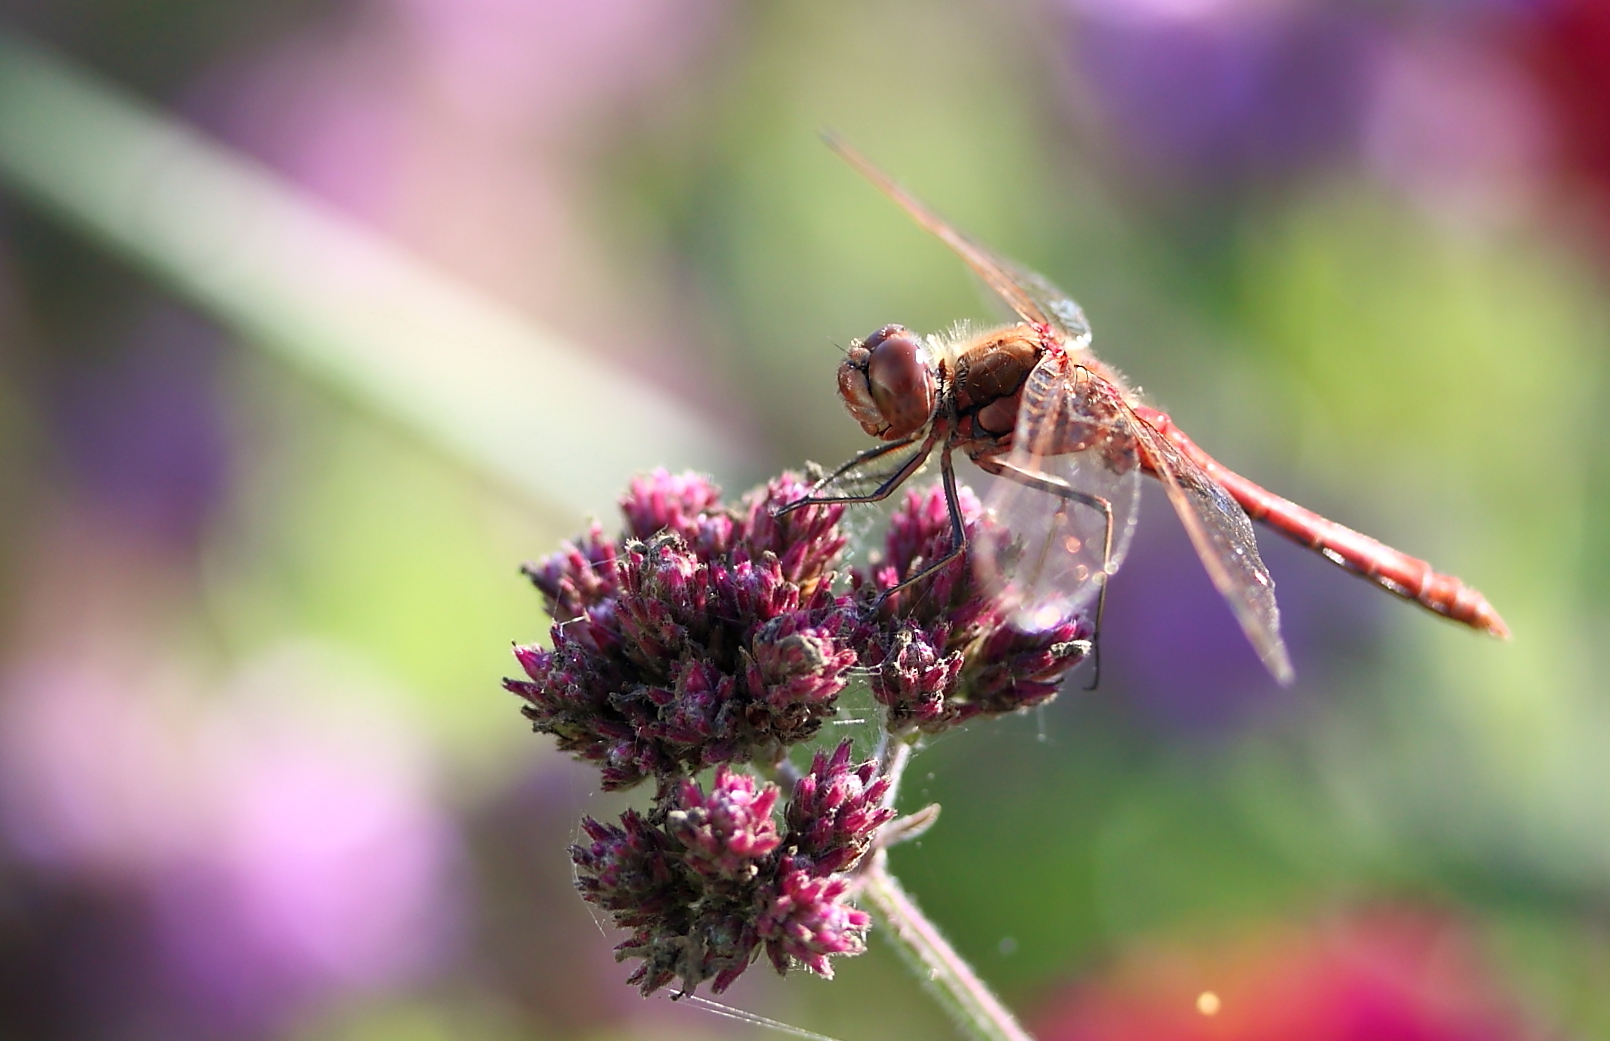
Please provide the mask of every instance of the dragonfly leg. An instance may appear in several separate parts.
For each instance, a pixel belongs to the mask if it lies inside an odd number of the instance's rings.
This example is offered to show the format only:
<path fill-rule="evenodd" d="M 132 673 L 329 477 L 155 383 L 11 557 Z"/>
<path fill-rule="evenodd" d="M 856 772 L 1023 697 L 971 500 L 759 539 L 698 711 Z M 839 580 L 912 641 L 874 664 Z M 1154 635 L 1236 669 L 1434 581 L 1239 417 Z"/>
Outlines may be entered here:
<path fill-rule="evenodd" d="M 914 437 L 871 447 L 861 452 L 813 485 L 810 494 L 776 510 L 773 516 L 781 516 L 808 505 L 855 504 L 882 501 L 919 469 L 930 453 L 937 436 L 930 434 L 927 441 L 915 455 L 871 492 L 863 495 L 831 496 L 818 496 L 816 491 L 830 484 L 857 467 L 907 448 L 919 439 Z"/>
<path fill-rule="evenodd" d="M 926 565 L 918 572 L 882 593 L 874 606 L 878 607 L 891 596 L 912 586 L 943 568 L 965 552 L 967 544 L 965 526 L 960 507 L 959 496 L 952 458 L 952 447 L 948 443 L 941 451 L 941 472 L 949 519 L 951 524 L 952 538 L 950 550 L 938 559 Z"/>
<path fill-rule="evenodd" d="M 1000 460 L 977 460 L 978 464 L 987 471 L 1016 482 L 1056 496 L 1068 503 L 1076 503 L 1101 511 L 1104 521 L 1104 540 L 1102 576 L 1098 592 L 1092 639 L 1092 679 L 1086 690 L 1094 690 L 1100 682 L 1100 634 L 1112 560 L 1115 529 L 1114 514 L 1111 503 L 1106 499 L 1080 491 L 1058 478 L 1024 469 Z M 1043 559 L 1036 567 L 1043 565 Z"/>

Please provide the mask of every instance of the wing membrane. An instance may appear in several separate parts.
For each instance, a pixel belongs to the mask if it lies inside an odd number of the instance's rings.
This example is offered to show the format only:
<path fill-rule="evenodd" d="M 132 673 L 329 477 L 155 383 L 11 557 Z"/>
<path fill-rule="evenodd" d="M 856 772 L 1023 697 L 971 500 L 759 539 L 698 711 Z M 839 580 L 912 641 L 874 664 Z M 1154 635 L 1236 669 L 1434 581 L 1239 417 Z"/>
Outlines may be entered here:
<path fill-rule="evenodd" d="M 1000 475 L 985 504 L 994 521 L 1016 538 L 981 539 L 977 556 L 980 573 L 1000 587 L 1013 606 L 1013 623 L 1026 630 L 1043 630 L 1083 611 L 1093 603 L 1105 579 L 1116 571 L 1128 549 L 1138 502 L 1141 468 L 1134 432 L 1136 421 L 1113 387 L 1059 353 L 1047 353 L 1024 385 L 1012 450 L 994 465 Z"/>
<path fill-rule="evenodd" d="M 1282 685 L 1290 685 L 1295 675 L 1281 635 L 1273 581 L 1259 554 L 1251 522 L 1242 507 L 1198 466 L 1161 435 L 1137 417 L 1133 420 L 1152 464 L 1213 583 L 1227 602 L 1263 664 Z"/>
<path fill-rule="evenodd" d="M 858 171 L 899 205 L 921 226 L 935 235 L 961 257 L 981 280 L 1025 321 L 1058 329 L 1076 349 L 1089 343 L 1091 332 L 1081 308 L 1045 278 L 1002 257 L 957 230 L 840 138 L 826 134 L 826 142 Z"/>

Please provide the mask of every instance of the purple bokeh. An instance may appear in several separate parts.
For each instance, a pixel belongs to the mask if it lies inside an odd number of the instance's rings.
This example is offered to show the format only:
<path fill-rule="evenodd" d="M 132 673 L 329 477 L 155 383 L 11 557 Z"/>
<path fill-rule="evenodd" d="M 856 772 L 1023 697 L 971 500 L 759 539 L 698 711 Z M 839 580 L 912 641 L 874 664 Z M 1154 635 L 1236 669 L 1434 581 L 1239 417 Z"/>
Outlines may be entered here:
<path fill-rule="evenodd" d="M 1087 86 L 1100 121 L 1143 167 L 1170 180 L 1216 183 L 1287 172 L 1331 160 L 1355 146 L 1368 95 L 1369 77 L 1384 29 L 1363 8 L 1320 4 L 1240 4 L 1202 0 L 1158 0 L 1130 5 L 1094 0 L 1069 0 L 1069 63 Z"/>
<path fill-rule="evenodd" d="M 180 547 L 194 546 L 228 484 L 231 455 L 219 384 L 222 336 L 214 326 L 172 305 L 149 302 L 94 359 L 79 357 L 58 369 L 54 413 L 56 438 L 78 484 L 112 525 L 131 528 Z"/>
<path fill-rule="evenodd" d="M 1144 720 L 1164 732 L 1190 738 L 1222 735 L 1302 703 L 1299 697 L 1279 687 L 1261 664 L 1225 602 L 1212 585 L 1189 540 L 1160 490 L 1149 484 L 1133 545 L 1110 589 L 1101 635 L 1104 686 L 1111 684 Z M 1368 647 L 1382 613 L 1394 608 L 1385 595 L 1272 532 L 1258 528 L 1259 551 L 1275 580 L 1284 638 L 1297 671 L 1299 692 L 1306 677 L 1322 675 Z"/>
<path fill-rule="evenodd" d="M 670 1002 L 647 1002 L 620 982 L 625 974 L 613 956 L 613 947 L 623 935 L 607 929 L 605 916 L 577 898 L 568 846 L 582 837 L 577 806 L 597 796 L 597 773 L 588 766 L 554 755 L 510 783 L 466 818 L 465 830 L 476 875 L 471 968 L 531 1020 L 560 1036 L 578 1035 L 641 1019 L 645 1036 L 654 1036 L 654 1025 L 669 1014 Z M 595 801 L 588 808 L 602 813 Z"/>
<path fill-rule="evenodd" d="M 51 879 L 64 897 L 98 890 L 121 894 L 112 906 L 130 921 L 129 964 L 105 965 L 85 976 L 89 963 L 65 953 L 52 984 L 77 1001 L 93 981 L 121 976 L 150 982 L 137 988 L 142 1013 L 185 1025 L 181 1035 L 249 1037 L 281 1027 L 310 1005 L 337 995 L 383 992 L 427 979 L 455 954 L 461 906 L 457 833 L 432 794 L 428 759 L 411 733 L 364 700 L 351 700 L 351 680 L 298 653 L 270 659 L 212 698 L 176 689 L 160 664 L 101 650 L 70 662 L 46 657 L 13 667 L 0 681 L 0 855 L 23 874 Z"/>

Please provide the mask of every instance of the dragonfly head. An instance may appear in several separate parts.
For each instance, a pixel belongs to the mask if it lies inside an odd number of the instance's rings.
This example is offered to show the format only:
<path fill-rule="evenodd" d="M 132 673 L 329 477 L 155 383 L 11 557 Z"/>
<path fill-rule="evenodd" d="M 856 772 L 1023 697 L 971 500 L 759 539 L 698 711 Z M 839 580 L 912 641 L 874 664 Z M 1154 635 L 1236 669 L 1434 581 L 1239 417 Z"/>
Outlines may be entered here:
<path fill-rule="evenodd" d="M 889 325 L 851 346 L 838 372 L 839 392 L 849 412 L 869 435 L 890 441 L 911 437 L 928 424 L 934 413 L 938 394 L 937 379 L 929 350 L 920 338 L 901 325 Z"/>

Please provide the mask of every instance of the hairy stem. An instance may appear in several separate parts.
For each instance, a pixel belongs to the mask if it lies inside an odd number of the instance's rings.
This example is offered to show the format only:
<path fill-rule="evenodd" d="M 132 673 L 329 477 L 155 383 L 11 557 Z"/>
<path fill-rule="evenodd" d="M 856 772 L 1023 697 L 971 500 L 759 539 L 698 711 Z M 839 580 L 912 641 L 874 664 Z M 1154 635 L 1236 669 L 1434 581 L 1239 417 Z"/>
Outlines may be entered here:
<path fill-rule="evenodd" d="M 935 997 L 963 1029 L 981 1041 L 1033 1041 L 1017 1020 L 939 932 L 887 868 L 887 853 L 879 850 L 861 877 L 862 895 L 882 921 L 897 949 Z"/>
<path fill-rule="evenodd" d="M 887 849 L 879 849 L 865 861 L 857 880 L 860 894 L 880 918 L 899 953 L 944 1008 L 969 1035 L 983 1041 L 1033 1041 L 1010 1012 L 925 915 L 888 868 Z M 910 739 L 887 734 L 879 753 L 880 773 L 891 781 L 883 805 L 892 808 L 897 798 L 899 783 L 913 750 Z"/>

